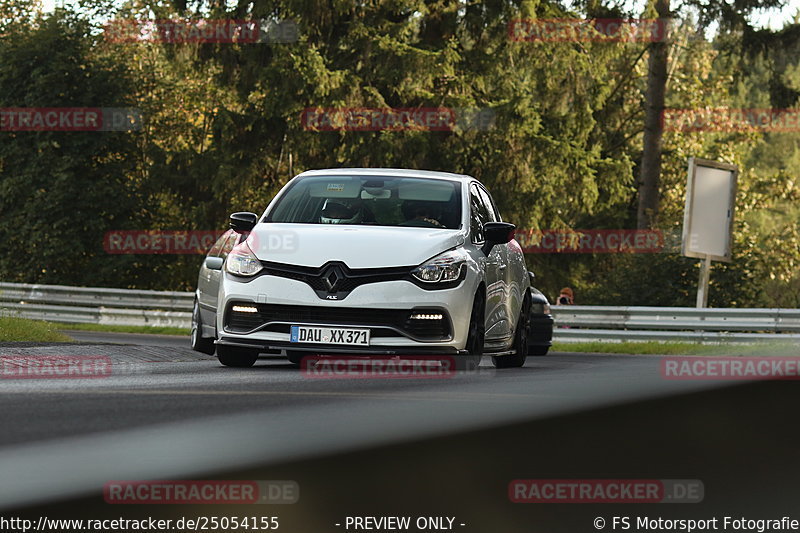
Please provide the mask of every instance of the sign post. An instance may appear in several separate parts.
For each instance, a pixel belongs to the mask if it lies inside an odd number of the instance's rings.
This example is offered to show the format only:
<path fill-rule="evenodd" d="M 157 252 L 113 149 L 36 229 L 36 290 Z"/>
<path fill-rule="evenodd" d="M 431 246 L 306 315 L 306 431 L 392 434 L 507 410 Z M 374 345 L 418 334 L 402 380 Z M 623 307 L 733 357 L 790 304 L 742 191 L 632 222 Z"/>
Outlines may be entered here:
<path fill-rule="evenodd" d="M 697 294 L 696 301 L 696 308 L 702 308 L 707 307 L 708 293 L 708 289 L 710 277 L 711 258 L 707 255 L 700 265 L 700 271 Z"/>
<path fill-rule="evenodd" d="M 681 252 L 684 256 L 702 259 L 697 294 L 696 307 L 701 308 L 707 306 L 711 260 L 731 262 L 731 247 L 736 190 L 738 177 L 738 166 L 691 157 L 689 161 Z"/>

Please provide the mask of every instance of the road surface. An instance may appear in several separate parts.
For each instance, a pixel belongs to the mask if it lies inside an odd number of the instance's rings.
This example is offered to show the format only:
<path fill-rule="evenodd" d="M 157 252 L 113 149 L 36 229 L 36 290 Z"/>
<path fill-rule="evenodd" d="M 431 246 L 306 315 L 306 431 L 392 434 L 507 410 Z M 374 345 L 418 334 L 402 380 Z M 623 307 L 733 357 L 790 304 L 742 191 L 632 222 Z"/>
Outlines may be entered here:
<path fill-rule="evenodd" d="M 81 501 L 93 510 L 103 486 L 111 480 L 237 478 L 279 472 L 288 479 L 303 479 L 303 510 L 309 501 L 322 506 L 321 493 L 348 491 L 362 496 L 349 503 L 373 501 L 361 511 L 377 510 L 391 501 L 379 497 L 384 484 L 385 495 L 409 494 L 408 479 L 396 485 L 391 479 L 370 479 L 387 468 L 396 474 L 415 472 L 415 495 L 425 494 L 426 477 L 433 486 L 451 477 L 458 487 L 491 477 L 495 465 L 502 470 L 500 492 L 509 512 L 505 531 L 525 531 L 532 508 L 510 505 L 502 487 L 515 477 L 642 477 L 704 479 L 699 465 L 715 464 L 713 458 L 686 457 L 686 470 L 675 467 L 682 452 L 666 442 L 683 442 L 687 450 L 727 441 L 726 458 L 746 437 L 759 437 L 753 425 L 770 420 L 770 403 L 752 419 L 730 400 L 720 403 L 723 395 L 742 401 L 747 395 L 725 382 L 664 380 L 658 356 L 560 353 L 530 358 L 523 369 L 495 370 L 486 357 L 478 371 L 433 379 L 321 379 L 298 370 L 280 358 L 263 358 L 251 369 L 222 368 L 214 358 L 191 351 L 185 338 L 81 332 L 73 334 L 82 344 L 0 345 L 0 355 L 38 357 L 64 355 L 108 357 L 111 373 L 95 379 L 0 379 L 0 475 L 0 510 Z M 782 448 L 771 441 L 742 459 L 744 465 L 760 452 L 768 466 L 781 457 Z M 471 493 L 445 500 L 452 512 L 472 513 L 477 494 Z M 784 394 L 795 394 L 793 382 L 778 390 L 758 390 L 776 401 Z M 347 463 L 352 480 L 335 482 L 321 473 L 333 469 L 339 476 Z M 315 528 L 334 527 L 335 516 L 312 521 Z M 720 420 L 730 433 L 732 421 L 743 435 L 721 435 Z M 706 474 L 706 491 L 719 470 Z M 707 410 L 691 398 L 709 398 Z M 289 517 L 299 512 L 300 504 L 283 513 Z M 471 515 L 463 528 L 481 522 Z M 783 472 L 795 472 L 796 463 L 786 464 Z M 394 459 L 409 461 L 400 469 Z M 489 491 L 490 481 L 476 485 Z M 635 408 L 636 415 L 617 414 Z M 775 455 L 765 455 L 772 445 Z"/>

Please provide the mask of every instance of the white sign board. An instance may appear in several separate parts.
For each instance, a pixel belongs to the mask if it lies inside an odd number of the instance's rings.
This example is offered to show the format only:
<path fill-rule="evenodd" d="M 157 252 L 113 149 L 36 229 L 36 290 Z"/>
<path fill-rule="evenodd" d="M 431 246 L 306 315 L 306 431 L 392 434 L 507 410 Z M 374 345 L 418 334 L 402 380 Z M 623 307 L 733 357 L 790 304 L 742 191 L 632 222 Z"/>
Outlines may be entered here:
<path fill-rule="evenodd" d="M 738 168 L 732 165 L 690 157 L 684 218 L 682 245 L 682 255 L 692 257 L 730 262 L 731 258 L 731 246 Z"/>

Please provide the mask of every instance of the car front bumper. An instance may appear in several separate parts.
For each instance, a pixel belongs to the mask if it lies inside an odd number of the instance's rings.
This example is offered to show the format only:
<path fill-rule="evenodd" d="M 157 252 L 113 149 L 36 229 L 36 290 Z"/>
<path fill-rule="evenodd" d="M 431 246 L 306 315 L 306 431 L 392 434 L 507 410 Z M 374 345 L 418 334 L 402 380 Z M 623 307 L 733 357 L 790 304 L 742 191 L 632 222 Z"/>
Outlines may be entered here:
<path fill-rule="evenodd" d="M 301 281 L 268 275 L 264 275 L 245 281 L 224 273 L 222 277 L 217 317 L 218 345 L 243 347 L 265 351 L 288 350 L 334 353 L 383 354 L 455 354 L 462 350 L 466 344 L 472 301 L 477 285 L 476 277 L 468 276 L 456 289 L 426 290 L 406 280 L 387 281 L 358 286 L 344 298 L 336 301 L 323 300 L 309 285 Z M 374 318 L 367 323 L 349 318 L 356 309 L 369 316 L 372 309 L 376 318 L 391 311 L 440 310 L 449 318 L 449 331 L 446 337 L 435 340 L 416 339 L 390 324 L 377 323 Z M 369 346 L 334 345 L 290 342 L 288 326 L 293 324 L 359 328 L 367 327 L 371 330 Z M 260 309 L 297 309 L 298 312 L 287 313 L 287 319 L 280 319 L 271 314 L 268 322 L 247 332 L 229 327 L 230 308 L 233 303 L 251 303 Z M 302 310 L 319 311 L 314 313 L 303 313 Z M 298 318 L 307 315 L 312 318 Z"/>

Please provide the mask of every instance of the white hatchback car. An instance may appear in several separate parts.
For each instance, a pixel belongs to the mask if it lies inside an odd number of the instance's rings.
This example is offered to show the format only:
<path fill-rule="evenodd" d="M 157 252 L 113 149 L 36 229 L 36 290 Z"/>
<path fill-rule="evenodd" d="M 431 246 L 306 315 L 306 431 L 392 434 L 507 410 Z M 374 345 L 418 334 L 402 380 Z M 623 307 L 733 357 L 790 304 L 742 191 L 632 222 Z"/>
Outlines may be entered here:
<path fill-rule="evenodd" d="M 522 367 L 528 354 L 544 355 L 550 345 L 552 321 L 546 299 L 532 287 L 520 246 L 514 239 L 515 225 L 503 222 L 490 194 L 481 183 L 469 176 L 437 172 L 393 169 L 330 169 L 304 172 L 290 181 L 275 197 L 260 218 L 254 213 L 232 213 L 231 230 L 218 241 L 201 268 L 193 317 L 192 346 L 201 352 L 216 353 L 223 366 L 252 367 L 260 353 L 284 354 L 296 365 L 305 355 L 398 355 L 453 356 L 460 366 L 474 365 L 483 354 L 490 354 L 496 367 Z"/>

